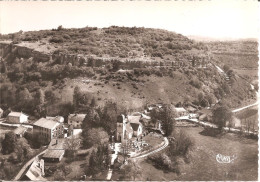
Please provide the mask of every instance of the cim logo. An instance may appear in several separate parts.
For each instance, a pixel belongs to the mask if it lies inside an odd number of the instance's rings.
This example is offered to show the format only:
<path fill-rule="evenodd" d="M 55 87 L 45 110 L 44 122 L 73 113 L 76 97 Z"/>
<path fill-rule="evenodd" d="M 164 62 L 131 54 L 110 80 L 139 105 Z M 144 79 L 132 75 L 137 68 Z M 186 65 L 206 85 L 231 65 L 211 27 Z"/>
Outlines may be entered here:
<path fill-rule="evenodd" d="M 222 163 L 234 163 L 232 162 L 236 159 L 235 155 L 231 156 L 226 156 L 219 154 L 217 154 L 216 157 L 217 162 Z"/>

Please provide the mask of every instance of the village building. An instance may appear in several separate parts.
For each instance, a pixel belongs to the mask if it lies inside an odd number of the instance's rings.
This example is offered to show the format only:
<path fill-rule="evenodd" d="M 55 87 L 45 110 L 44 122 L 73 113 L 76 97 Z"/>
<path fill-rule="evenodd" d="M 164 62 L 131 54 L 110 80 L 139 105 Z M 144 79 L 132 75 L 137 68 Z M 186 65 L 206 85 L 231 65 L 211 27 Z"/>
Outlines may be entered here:
<path fill-rule="evenodd" d="M 187 110 L 182 107 L 175 107 L 175 109 L 177 113 L 178 117 L 187 115 L 188 114 Z"/>
<path fill-rule="evenodd" d="M 226 122 L 226 127 L 236 128 L 240 128 L 242 126 L 241 121 L 241 120 L 234 116 L 232 116 L 231 120 Z"/>
<path fill-rule="evenodd" d="M 65 138 L 69 137 L 73 135 L 73 129 L 74 131 L 73 126 L 73 125 L 64 124 L 64 138 Z"/>
<path fill-rule="evenodd" d="M 17 137 L 18 138 L 19 138 L 23 137 L 25 133 L 28 129 L 29 128 L 22 126 L 20 126 L 13 131 L 14 133 Z"/>
<path fill-rule="evenodd" d="M 62 138 L 57 138 L 59 139 L 52 139 L 49 145 L 47 150 L 43 156 L 44 157 L 42 157 L 45 162 L 57 162 L 61 161 L 61 160 L 63 157 L 65 153 L 65 151 L 66 139 Z"/>
<path fill-rule="evenodd" d="M 4 117 L 3 116 L 3 111 L 0 107 L 0 118 Z"/>
<path fill-rule="evenodd" d="M 82 125 L 83 121 L 85 118 L 86 114 L 70 114 L 68 117 L 68 123 L 69 125 L 73 125 L 73 128 L 76 129 L 80 129 Z"/>
<path fill-rule="evenodd" d="M 32 164 L 31 165 L 28 170 L 22 178 L 21 180 L 26 181 L 30 181 L 28 180 L 35 181 L 46 181 L 48 180 L 43 177 L 45 175 L 44 170 L 44 160 L 40 160 L 36 157 Z"/>
<path fill-rule="evenodd" d="M 28 115 L 25 114 L 21 112 L 10 112 L 7 117 L 7 122 L 12 123 L 27 123 L 28 121 Z"/>
<path fill-rule="evenodd" d="M 134 137 L 138 138 L 143 135 L 144 129 L 143 125 L 141 122 L 142 114 L 140 113 L 133 113 L 135 114 L 126 117 L 123 115 L 119 116 L 117 122 L 117 127 L 116 140 L 122 142 L 125 140 L 128 140 L 133 138 Z"/>
<path fill-rule="evenodd" d="M 33 124 L 33 133 L 34 135 L 38 135 L 40 139 L 43 143 L 47 144 L 54 138 L 64 138 L 64 128 L 63 123 L 62 123 L 52 120 L 44 118 L 41 118 Z"/>

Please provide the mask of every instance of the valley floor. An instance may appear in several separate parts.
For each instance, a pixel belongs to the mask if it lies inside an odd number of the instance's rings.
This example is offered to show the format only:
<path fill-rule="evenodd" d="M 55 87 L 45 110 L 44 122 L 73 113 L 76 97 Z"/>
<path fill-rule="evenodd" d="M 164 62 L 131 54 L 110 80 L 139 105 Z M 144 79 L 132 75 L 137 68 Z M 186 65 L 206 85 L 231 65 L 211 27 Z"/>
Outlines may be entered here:
<path fill-rule="evenodd" d="M 158 181 L 163 180 L 180 180 L 184 181 L 197 180 L 209 181 L 215 180 L 219 181 L 226 180 L 239 180 L 248 181 L 246 180 L 254 181 L 258 179 L 258 146 L 256 140 L 248 139 L 240 137 L 234 134 L 228 133 L 218 138 L 209 136 L 205 136 L 200 134 L 204 129 L 201 127 L 193 128 L 185 128 L 186 133 L 190 135 L 194 139 L 195 145 L 193 150 L 191 153 L 190 162 L 186 163 L 180 164 L 181 174 L 179 175 L 170 172 L 166 173 L 161 170 L 157 169 L 150 163 L 146 160 L 141 161 L 140 163 L 142 170 L 142 180 L 146 180 L 150 179 Z M 216 159 L 216 154 L 221 154 L 227 156 L 234 156 L 236 157 L 233 163 L 218 163 Z"/>

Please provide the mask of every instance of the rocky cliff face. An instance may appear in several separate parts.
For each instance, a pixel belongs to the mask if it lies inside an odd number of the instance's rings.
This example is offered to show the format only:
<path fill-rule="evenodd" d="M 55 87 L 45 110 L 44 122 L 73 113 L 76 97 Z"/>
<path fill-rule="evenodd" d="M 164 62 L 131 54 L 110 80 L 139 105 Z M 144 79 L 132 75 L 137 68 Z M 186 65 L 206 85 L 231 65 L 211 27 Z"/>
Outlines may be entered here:
<path fill-rule="evenodd" d="M 37 62 L 56 62 L 60 64 L 66 64 L 71 63 L 71 64 L 76 66 L 87 61 L 87 58 L 80 56 L 72 54 L 58 53 L 45 53 L 37 51 L 31 48 L 21 46 L 12 44 L 7 42 L 0 42 L 0 57 L 5 58 L 12 53 L 15 57 L 28 59 L 31 58 Z"/>
<path fill-rule="evenodd" d="M 22 58 L 32 58 L 38 62 L 46 62 L 50 60 L 50 57 L 51 55 L 37 51 L 34 50 L 30 48 L 24 47 L 18 45 L 10 44 L 12 43 L 1 42 L 0 45 L 0 55 L 3 59 L 4 58 L 9 54 L 13 54 L 17 57 Z"/>

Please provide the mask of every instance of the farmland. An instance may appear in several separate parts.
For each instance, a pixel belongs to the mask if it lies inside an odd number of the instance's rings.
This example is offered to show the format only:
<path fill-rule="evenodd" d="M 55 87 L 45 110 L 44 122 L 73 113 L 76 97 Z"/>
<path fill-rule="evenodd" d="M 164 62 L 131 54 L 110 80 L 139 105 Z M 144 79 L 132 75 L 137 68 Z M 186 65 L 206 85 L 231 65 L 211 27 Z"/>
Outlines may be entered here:
<path fill-rule="evenodd" d="M 258 148 L 257 141 L 251 139 L 241 138 L 240 136 L 229 133 L 217 138 L 200 134 L 203 130 L 202 126 L 197 128 L 191 127 L 193 128 L 186 128 L 185 131 L 194 139 L 195 143 L 194 149 L 191 153 L 190 163 L 185 163 L 179 164 L 181 171 L 180 175 L 170 172 L 164 172 L 154 167 L 151 163 L 146 160 L 140 161 L 141 168 L 144 169 L 143 172 L 142 180 L 152 179 L 160 181 L 163 180 L 173 180 L 188 181 L 192 180 L 201 181 L 208 181 L 215 180 L 219 181 L 226 180 L 248 180 L 253 181 L 258 179 L 257 173 L 258 169 Z M 216 162 L 216 154 L 221 154 L 227 156 L 234 156 L 236 157 L 233 163 L 229 163 L 225 164 Z"/>

